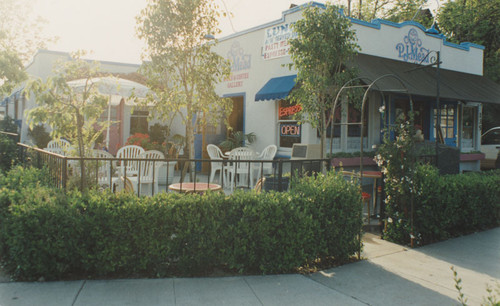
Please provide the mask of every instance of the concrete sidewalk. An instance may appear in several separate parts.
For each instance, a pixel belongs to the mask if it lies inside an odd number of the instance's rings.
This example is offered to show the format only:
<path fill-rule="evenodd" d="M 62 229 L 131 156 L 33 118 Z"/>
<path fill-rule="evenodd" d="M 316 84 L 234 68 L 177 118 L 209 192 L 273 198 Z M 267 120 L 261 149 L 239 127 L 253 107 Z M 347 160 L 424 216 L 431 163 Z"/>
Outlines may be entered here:
<path fill-rule="evenodd" d="M 131 279 L 125 280 L 24 283 L 0 283 L 0 306 L 15 305 L 409 305 L 456 305 L 458 296 L 450 267 L 455 267 L 463 281 L 463 290 L 467 297 L 470 305 L 477 305 L 487 296 L 486 285 L 496 286 L 495 282 L 500 283 L 500 228 L 491 230 L 442 242 L 416 249 L 410 249 L 381 240 L 376 236 L 367 233 L 364 238 L 365 245 L 364 254 L 365 260 L 307 276 L 299 275 L 246 276 L 236 277 L 210 278 Z"/>

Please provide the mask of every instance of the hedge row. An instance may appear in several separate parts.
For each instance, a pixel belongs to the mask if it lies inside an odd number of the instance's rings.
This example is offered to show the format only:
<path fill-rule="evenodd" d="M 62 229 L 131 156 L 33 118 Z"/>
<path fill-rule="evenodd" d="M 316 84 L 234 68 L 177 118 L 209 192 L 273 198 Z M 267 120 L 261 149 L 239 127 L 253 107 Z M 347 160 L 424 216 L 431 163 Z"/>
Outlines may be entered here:
<path fill-rule="evenodd" d="M 133 194 L 92 191 L 84 194 L 75 191 L 65 193 L 49 186 L 44 172 L 36 169 L 16 168 L 0 179 L 0 256 L 8 272 L 17 279 L 33 280 L 43 276 L 47 280 L 89 277 L 94 278 L 121 277 L 157 277 L 199 274 L 217 268 L 229 269 L 242 273 L 273 273 L 288 272 L 319 257 L 334 256 L 338 259 L 345 259 L 358 250 L 357 238 L 362 226 L 360 217 L 362 207 L 358 189 L 335 174 L 321 175 L 295 182 L 294 191 L 289 193 L 268 193 L 238 192 L 231 196 L 214 193 L 203 195 L 160 194 L 154 197 L 137 197 Z"/>
<path fill-rule="evenodd" d="M 426 244 L 494 227 L 500 225 L 500 171 L 494 171 L 477 173 L 467 173 L 455 175 L 440 175 L 437 169 L 426 164 L 417 168 L 414 180 L 415 197 L 414 202 L 414 236 L 419 244 Z M 396 216 L 397 212 L 391 216 L 384 236 L 390 240 L 404 244 L 410 241 L 410 222 L 408 213 L 401 212 Z"/>

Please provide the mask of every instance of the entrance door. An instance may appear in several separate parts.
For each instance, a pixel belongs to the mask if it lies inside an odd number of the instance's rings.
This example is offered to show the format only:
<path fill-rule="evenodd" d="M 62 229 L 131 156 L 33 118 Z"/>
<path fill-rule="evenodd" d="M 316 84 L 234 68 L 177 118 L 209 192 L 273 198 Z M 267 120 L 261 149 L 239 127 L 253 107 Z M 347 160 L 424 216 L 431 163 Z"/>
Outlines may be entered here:
<path fill-rule="evenodd" d="M 244 97 L 242 96 L 233 96 L 235 97 L 231 97 L 231 98 L 233 102 L 233 107 L 232 112 L 229 117 L 228 120 L 229 126 L 231 129 L 233 133 L 237 131 L 239 131 L 243 132 L 244 130 L 244 118 L 243 114 L 244 110 Z"/>
<path fill-rule="evenodd" d="M 457 145 L 456 137 L 457 133 L 457 117 L 456 115 L 457 109 L 456 105 L 452 104 L 442 104 L 439 111 L 440 127 L 442 136 L 445 144 L 447 145 L 456 147 Z M 435 108 L 434 111 L 433 129 L 435 135 L 435 127 L 437 123 L 437 116 L 438 112 Z M 436 135 L 433 136 L 436 138 Z M 438 136 L 441 137 L 441 135 Z"/>

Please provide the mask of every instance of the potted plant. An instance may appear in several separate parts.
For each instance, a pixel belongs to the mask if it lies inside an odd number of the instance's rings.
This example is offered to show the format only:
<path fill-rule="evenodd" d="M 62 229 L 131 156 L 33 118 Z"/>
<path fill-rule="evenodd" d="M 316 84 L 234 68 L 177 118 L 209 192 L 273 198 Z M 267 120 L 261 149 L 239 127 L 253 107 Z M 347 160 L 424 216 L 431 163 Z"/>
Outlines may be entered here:
<path fill-rule="evenodd" d="M 223 151 L 227 152 L 239 147 L 245 147 L 247 143 L 248 144 L 255 142 L 256 138 L 256 137 L 255 133 L 251 133 L 245 134 L 241 131 L 238 131 L 227 134 L 229 135 L 226 140 L 222 141 L 219 145 L 219 146 Z"/>

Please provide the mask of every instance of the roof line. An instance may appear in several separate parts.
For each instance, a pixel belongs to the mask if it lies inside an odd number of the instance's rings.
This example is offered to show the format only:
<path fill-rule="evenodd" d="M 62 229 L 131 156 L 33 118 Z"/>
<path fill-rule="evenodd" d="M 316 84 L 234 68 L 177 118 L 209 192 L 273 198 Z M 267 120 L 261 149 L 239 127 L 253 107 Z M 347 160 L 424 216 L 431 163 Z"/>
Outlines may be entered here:
<path fill-rule="evenodd" d="M 444 45 L 450 47 L 456 48 L 461 50 L 470 51 L 470 48 L 476 48 L 482 50 L 486 48 L 481 45 L 469 42 L 463 42 L 459 44 L 453 43 L 448 41 L 444 34 L 436 34 L 431 31 L 431 29 L 427 29 L 421 24 L 415 21 L 406 21 L 399 23 L 394 22 L 382 19 L 375 19 L 369 22 L 346 16 L 352 23 L 380 30 L 382 25 L 393 26 L 391 27 L 401 28 L 405 26 L 414 26 L 419 28 L 428 36 L 435 38 L 442 39 Z M 324 4 L 312 1 L 307 3 L 291 8 L 282 12 L 282 17 L 279 19 L 235 33 L 228 35 L 217 40 L 223 41 L 240 36 L 275 25 L 283 23 L 285 20 L 285 16 L 296 12 L 302 10 L 307 7 L 313 6 L 311 7 L 327 8 Z M 343 16 L 345 16 L 342 8 L 340 11 Z"/>

